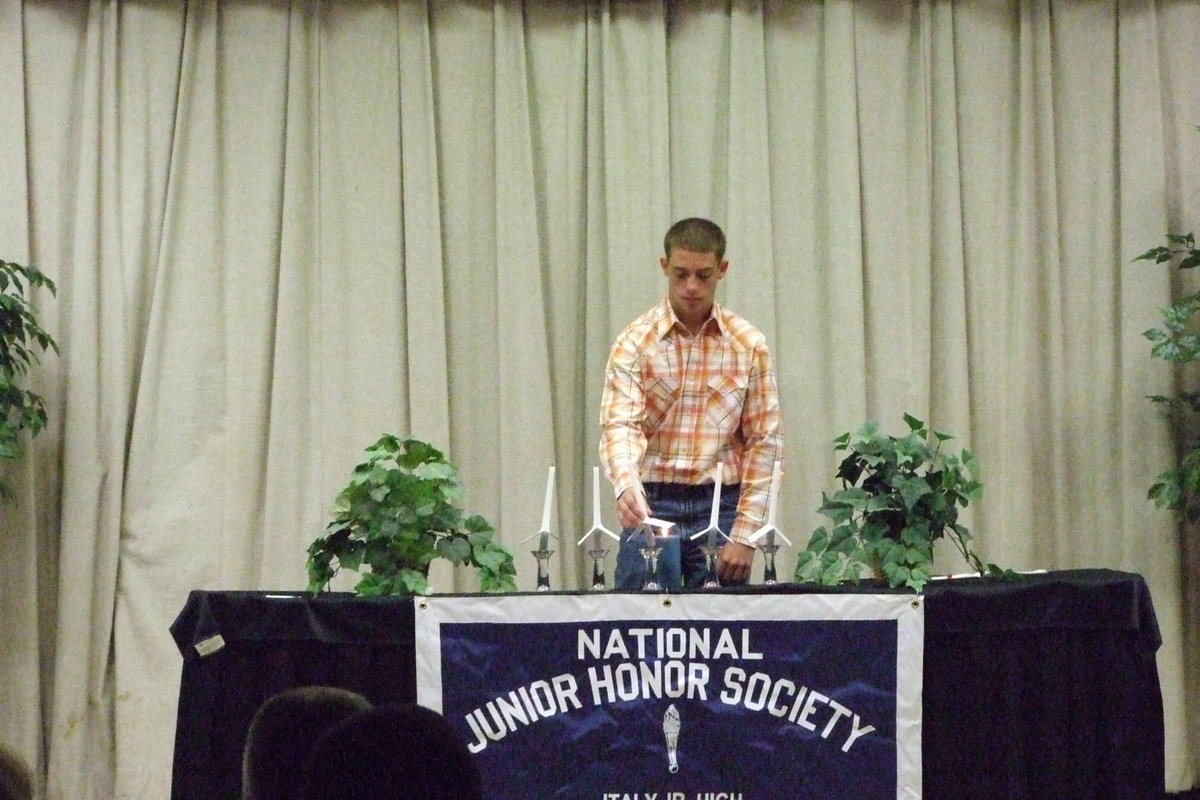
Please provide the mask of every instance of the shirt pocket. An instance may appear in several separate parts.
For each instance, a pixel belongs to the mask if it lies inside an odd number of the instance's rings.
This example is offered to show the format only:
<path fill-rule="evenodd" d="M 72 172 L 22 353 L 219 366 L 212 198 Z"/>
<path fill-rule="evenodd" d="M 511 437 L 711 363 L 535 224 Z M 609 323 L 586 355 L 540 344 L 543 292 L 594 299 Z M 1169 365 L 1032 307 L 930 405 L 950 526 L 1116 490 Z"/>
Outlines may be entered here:
<path fill-rule="evenodd" d="M 656 430 L 662 423 L 667 414 L 679 399 L 681 391 L 681 383 L 677 379 L 665 377 L 655 377 L 648 379 L 645 391 L 645 409 L 644 430 L 648 432 Z"/>
<path fill-rule="evenodd" d="M 706 417 L 708 422 L 722 432 L 731 432 L 739 426 L 749 380 L 748 371 L 738 371 L 731 374 L 712 375 L 708 380 L 708 401 L 706 409 Z"/>

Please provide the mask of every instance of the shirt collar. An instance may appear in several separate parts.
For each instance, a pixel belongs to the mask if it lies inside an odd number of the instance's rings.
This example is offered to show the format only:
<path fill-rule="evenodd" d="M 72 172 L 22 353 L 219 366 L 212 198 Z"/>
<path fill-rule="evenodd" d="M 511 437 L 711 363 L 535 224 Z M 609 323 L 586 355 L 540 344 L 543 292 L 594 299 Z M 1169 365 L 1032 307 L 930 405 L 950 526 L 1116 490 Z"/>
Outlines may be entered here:
<path fill-rule="evenodd" d="M 671 306 L 669 296 L 661 300 L 657 332 L 659 340 L 665 338 L 677 327 L 684 332 L 688 330 L 679 320 Z M 717 335 L 723 336 L 726 334 L 725 313 L 723 307 L 715 300 L 709 317 L 702 329 L 702 333 L 708 333 L 715 327 Z"/>

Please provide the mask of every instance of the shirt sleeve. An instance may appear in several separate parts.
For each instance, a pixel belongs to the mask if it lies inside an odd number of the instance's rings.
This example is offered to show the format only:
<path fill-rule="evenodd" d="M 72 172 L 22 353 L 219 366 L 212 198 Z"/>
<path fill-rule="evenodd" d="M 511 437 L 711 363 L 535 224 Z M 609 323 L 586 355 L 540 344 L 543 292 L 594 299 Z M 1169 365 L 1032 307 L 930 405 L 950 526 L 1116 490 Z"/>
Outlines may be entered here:
<path fill-rule="evenodd" d="M 755 348 L 753 362 L 742 412 L 741 429 L 745 443 L 743 451 L 740 498 L 736 518 L 730 536 L 732 540 L 749 545 L 749 537 L 767 521 L 772 476 L 776 462 L 782 463 L 784 453 L 778 392 L 769 349 L 764 342 Z"/>
<path fill-rule="evenodd" d="M 599 453 L 606 477 L 610 480 L 618 497 L 627 489 L 640 485 L 639 466 L 648 444 L 642 429 L 645 405 L 645 396 L 640 373 L 638 352 L 630 336 L 622 335 L 613 346 L 606 368 L 600 419 L 602 430 Z"/>

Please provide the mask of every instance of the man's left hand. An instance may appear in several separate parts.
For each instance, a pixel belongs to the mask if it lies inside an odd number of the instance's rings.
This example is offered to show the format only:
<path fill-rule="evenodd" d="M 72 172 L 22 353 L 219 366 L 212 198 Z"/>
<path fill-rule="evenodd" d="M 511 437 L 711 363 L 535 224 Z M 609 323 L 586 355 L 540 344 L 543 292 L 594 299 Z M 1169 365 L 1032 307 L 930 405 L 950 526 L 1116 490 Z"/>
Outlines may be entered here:
<path fill-rule="evenodd" d="M 755 548 L 735 541 L 731 541 L 724 544 L 718 554 L 716 568 L 718 581 L 723 585 L 748 583 L 754 558 Z"/>

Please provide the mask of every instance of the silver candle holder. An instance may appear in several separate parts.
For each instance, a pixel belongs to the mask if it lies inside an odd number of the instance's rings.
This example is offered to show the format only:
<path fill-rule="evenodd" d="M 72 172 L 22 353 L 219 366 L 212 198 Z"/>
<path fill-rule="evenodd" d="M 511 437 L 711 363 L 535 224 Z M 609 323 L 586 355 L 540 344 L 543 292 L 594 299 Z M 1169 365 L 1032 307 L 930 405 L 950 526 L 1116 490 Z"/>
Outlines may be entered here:
<path fill-rule="evenodd" d="M 700 548 L 706 557 L 707 575 L 702 588 L 710 589 L 721 587 L 717 574 L 717 556 L 724 543 L 731 540 L 719 527 L 719 507 L 721 495 L 723 471 L 722 465 L 718 465 L 714 470 L 714 489 L 709 523 L 706 528 L 691 535 L 691 539 L 695 540 L 704 537 L 705 541 Z"/>
<path fill-rule="evenodd" d="M 603 534 L 619 542 L 619 535 L 604 527 L 601 521 L 599 475 L 599 467 L 593 467 L 593 520 L 592 527 L 578 540 L 577 545 L 582 546 L 587 540 L 592 539 L 591 545 L 586 552 L 591 560 L 592 574 L 590 587 L 592 591 L 604 591 L 608 588 L 605 574 L 605 557 L 609 550 L 604 547 L 604 541 L 602 537 L 595 534 Z"/>
<path fill-rule="evenodd" d="M 547 481 L 542 520 L 540 530 L 522 541 L 523 544 L 537 536 L 538 541 L 537 548 L 530 551 L 537 561 L 537 591 L 549 591 L 551 587 L 549 573 L 549 558 L 554 552 L 550 547 L 550 538 L 558 538 L 550 532 L 550 516 L 554 493 L 555 466 L 550 466 Z"/>
<path fill-rule="evenodd" d="M 646 576 L 642 589 L 647 592 L 657 592 L 662 590 L 659 574 L 658 560 L 662 550 L 659 538 L 667 536 L 674 523 L 650 517 L 645 517 L 635 530 L 633 536 L 644 536 L 644 543 L 642 547 L 642 554 L 645 561 Z M 661 532 L 658 537 L 654 534 L 654 530 L 656 526 Z"/>
<path fill-rule="evenodd" d="M 780 546 L 776 541 L 776 535 L 791 547 L 791 543 L 776 525 L 776 513 L 778 502 L 778 495 L 781 479 L 781 463 L 776 461 L 773 468 L 770 492 L 767 522 L 748 537 L 752 543 L 765 539 L 759 546 L 764 555 L 764 575 L 763 584 L 768 585 L 773 585 L 777 583 L 775 556 Z"/>

